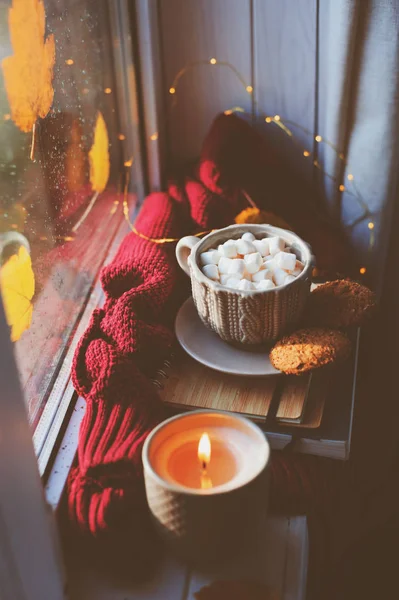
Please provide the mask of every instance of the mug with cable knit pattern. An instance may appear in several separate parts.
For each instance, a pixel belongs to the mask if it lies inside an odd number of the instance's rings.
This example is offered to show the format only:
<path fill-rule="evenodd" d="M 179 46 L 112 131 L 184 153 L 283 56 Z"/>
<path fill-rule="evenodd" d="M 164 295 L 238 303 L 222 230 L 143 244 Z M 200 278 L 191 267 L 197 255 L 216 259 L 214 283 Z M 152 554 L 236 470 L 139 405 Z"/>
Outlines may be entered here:
<path fill-rule="evenodd" d="M 223 341 L 249 349 L 253 349 L 257 346 L 271 344 L 299 321 L 310 292 L 312 270 L 314 266 L 314 259 L 309 245 L 293 232 L 269 225 L 247 224 L 243 225 L 233 225 L 210 233 L 200 240 L 193 236 L 186 236 L 179 241 L 176 247 L 176 257 L 181 268 L 190 276 L 194 303 L 202 322 L 209 328 L 219 335 Z M 235 289 L 222 284 L 219 279 L 212 279 L 206 276 L 201 268 L 201 255 L 209 250 L 218 248 L 229 240 L 239 240 L 247 232 L 252 233 L 256 239 L 281 238 L 304 267 L 298 275 L 279 285 L 276 283 L 272 289 Z"/>

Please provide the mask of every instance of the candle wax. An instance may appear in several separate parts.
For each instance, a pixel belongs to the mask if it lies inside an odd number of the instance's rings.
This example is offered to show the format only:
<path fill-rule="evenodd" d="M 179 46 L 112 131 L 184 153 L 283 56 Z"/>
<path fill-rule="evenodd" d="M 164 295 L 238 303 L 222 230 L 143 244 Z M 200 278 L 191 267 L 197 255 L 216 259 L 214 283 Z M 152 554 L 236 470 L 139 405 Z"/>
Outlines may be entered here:
<path fill-rule="evenodd" d="M 198 458 L 198 441 L 190 441 L 175 449 L 171 454 L 169 458 L 168 467 L 169 477 L 179 484 L 194 489 L 204 489 L 221 485 L 229 481 L 236 475 L 238 467 L 236 458 L 232 451 L 225 443 L 223 444 L 218 441 L 213 440 L 211 458 L 204 474 L 202 465 Z M 208 479 L 205 481 L 205 474 Z"/>
<path fill-rule="evenodd" d="M 259 471 L 259 465 L 264 465 L 268 449 L 262 433 L 255 433 L 244 424 L 228 415 L 212 415 L 204 416 L 200 414 L 194 418 L 187 416 L 181 417 L 159 431 L 151 443 L 149 458 L 155 473 L 165 481 L 198 494 L 216 494 L 237 488 L 256 475 Z M 208 433 L 211 444 L 211 456 L 204 473 L 202 462 L 198 459 L 198 448 L 201 437 L 204 433 Z"/>

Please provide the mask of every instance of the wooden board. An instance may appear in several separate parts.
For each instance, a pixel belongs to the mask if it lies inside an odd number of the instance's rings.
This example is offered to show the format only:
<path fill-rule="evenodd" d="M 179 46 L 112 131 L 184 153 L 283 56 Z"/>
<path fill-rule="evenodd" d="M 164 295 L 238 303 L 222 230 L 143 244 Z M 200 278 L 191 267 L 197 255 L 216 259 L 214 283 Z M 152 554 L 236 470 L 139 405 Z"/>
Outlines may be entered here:
<path fill-rule="evenodd" d="M 169 377 L 164 380 L 162 396 L 167 403 L 184 407 L 209 408 L 237 412 L 254 417 L 265 417 L 269 409 L 277 383 L 279 377 L 259 378 L 237 377 L 217 372 L 202 365 L 183 352 L 179 352 L 174 362 L 176 367 L 170 371 Z"/>
<path fill-rule="evenodd" d="M 320 427 L 322 420 L 328 388 L 330 373 L 325 371 L 314 371 L 312 374 L 311 384 L 309 387 L 306 406 L 303 418 L 301 423 L 290 422 L 290 427 L 312 428 L 313 429 Z"/>
<path fill-rule="evenodd" d="M 311 384 L 314 374 L 301 377 L 276 376 L 265 378 L 254 378 L 233 376 L 209 369 L 191 358 L 183 351 L 179 349 L 174 359 L 172 368 L 166 367 L 158 372 L 158 386 L 162 388 L 161 395 L 164 401 L 175 408 L 186 410 L 199 408 L 230 411 L 240 413 L 260 423 L 264 423 L 267 417 L 275 417 L 275 422 L 283 424 L 295 424 L 310 427 L 319 427 L 324 407 L 324 396 L 319 394 L 319 388 L 310 394 Z M 308 398 L 312 399 L 308 406 Z"/>
<path fill-rule="evenodd" d="M 308 394 L 311 382 L 312 375 L 307 374 L 302 376 L 289 376 L 285 377 L 285 382 L 280 397 L 279 407 L 276 414 L 276 418 L 281 421 L 290 420 L 297 420 L 301 418 L 307 402 Z"/>

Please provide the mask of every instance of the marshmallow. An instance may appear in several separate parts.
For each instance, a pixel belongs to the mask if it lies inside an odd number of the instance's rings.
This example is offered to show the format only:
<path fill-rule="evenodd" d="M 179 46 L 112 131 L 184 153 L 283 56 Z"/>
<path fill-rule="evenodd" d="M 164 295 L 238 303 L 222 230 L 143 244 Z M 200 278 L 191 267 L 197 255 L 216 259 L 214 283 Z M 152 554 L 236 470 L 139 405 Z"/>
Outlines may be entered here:
<path fill-rule="evenodd" d="M 204 275 L 210 279 L 215 280 L 219 280 L 219 271 L 217 265 L 213 264 L 209 264 L 202 267 L 202 271 Z"/>
<path fill-rule="evenodd" d="M 220 258 L 218 265 L 219 271 L 221 274 L 225 274 L 229 273 L 230 264 L 233 262 L 233 259 L 229 258 L 223 256 L 223 257 Z"/>
<path fill-rule="evenodd" d="M 257 290 L 263 291 L 267 290 L 272 289 L 276 286 L 275 285 L 272 280 L 268 279 L 264 279 L 255 284 Z"/>
<path fill-rule="evenodd" d="M 229 265 L 228 269 L 228 273 L 234 276 L 237 276 L 241 280 L 246 269 L 245 261 L 242 259 L 233 259 Z"/>
<path fill-rule="evenodd" d="M 269 247 L 268 238 L 265 238 L 261 240 L 254 240 L 253 243 L 256 249 L 263 257 L 269 255 Z"/>
<path fill-rule="evenodd" d="M 292 272 L 292 275 L 297 276 L 301 273 L 304 267 L 303 263 L 302 262 L 297 260 L 296 263 L 295 268 Z"/>
<path fill-rule="evenodd" d="M 273 278 L 276 285 L 277 286 L 284 285 L 287 275 L 287 274 L 284 270 L 280 268 L 276 268 L 273 272 Z"/>
<path fill-rule="evenodd" d="M 290 271 L 295 269 L 296 263 L 296 255 L 286 252 L 279 252 L 274 256 L 275 263 L 279 268 Z"/>
<path fill-rule="evenodd" d="M 217 249 L 220 254 L 220 256 L 223 256 L 223 244 L 219 244 Z"/>
<path fill-rule="evenodd" d="M 226 284 L 227 287 L 235 289 L 238 289 L 240 284 L 242 280 L 238 279 L 239 278 L 229 276 L 229 278 Z"/>
<path fill-rule="evenodd" d="M 255 236 L 251 232 L 247 232 L 242 235 L 241 239 L 251 242 L 253 242 L 255 240 Z"/>
<path fill-rule="evenodd" d="M 263 264 L 266 265 L 269 263 L 274 264 L 274 257 L 270 255 L 267 255 L 263 260 Z"/>
<path fill-rule="evenodd" d="M 228 281 L 231 277 L 231 275 L 227 274 L 221 274 L 220 277 L 220 282 L 222 285 L 226 285 Z"/>
<path fill-rule="evenodd" d="M 213 249 L 209 249 L 211 250 L 201 253 L 200 258 L 200 260 L 202 265 L 213 264 L 218 264 L 219 260 L 220 260 L 221 256 L 218 250 Z"/>
<path fill-rule="evenodd" d="M 283 251 L 285 246 L 285 243 L 283 239 L 277 236 L 273 237 L 268 238 L 269 247 L 269 251 L 271 255 L 274 255 L 281 251 Z"/>
<path fill-rule="evenodd" d="M 258 252 L 253 252 L 255 253 L 247 254 L 244 257 L 244 258 L 246 269 L 249 273 L 253 274 L 259 271 L 263 263 L 262 257 L 260 253 Z"/>
<path fill-rule="evenodd" d="M 285 282 L 283 283 L 287 284 L 292 282 L 295 281 L 296 277 L 294 275 L 288 274 L 287 273 L 285 280 Z"/>
<path fill-rule="evenodd" d="M 238 288 L 240 290 L 247 291 L 252 290 L 256 290 L 255 285 L 246 279 L 242 279 L 239 283 Z"/>
<path fill-rule="evenodd" d="M 273 258 L 272 260 L 265 261 L 262 266 L 262 269 L 267 269 L 273 273 L 276 268 L 278 268 Z"/>
<path fill-rule="evenodd" d="M 258 273 L 253 274 L 252 279 L 253 282 L 259 282 L 267 279 L 272 280 L 272 273 L 270 270 L 266 269 L 262 269 L 257 272 Z"/>
<path fill-rule="evenodd" d="M 249 241 L 242 239 L 236 241 L 236 245 L 237 253 L 243 255 L 245 255 L 256 252 L 256 249 L 253 243 Z"/>
<path fill-rule="evenodd" d="M 222 246 L 222 256 L 223 256 L 227 258 L 234 258 L 237 256 L 237 252 L 236 241 L 234 240 L 227 240 Z"/>

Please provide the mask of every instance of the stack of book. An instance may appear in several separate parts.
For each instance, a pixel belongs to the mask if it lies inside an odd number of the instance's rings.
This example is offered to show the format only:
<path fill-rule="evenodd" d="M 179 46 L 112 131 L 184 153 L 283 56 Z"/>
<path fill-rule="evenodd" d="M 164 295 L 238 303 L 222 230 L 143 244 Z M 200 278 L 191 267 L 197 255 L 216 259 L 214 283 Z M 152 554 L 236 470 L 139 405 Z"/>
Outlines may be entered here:
<path fill-rule="evenodd" d="M 161 396 L 175 413 L 183 410 L 208 409 L 229 411 L 241 414 L 255 421 L 266 433 L 272 448 L 282 449 L 290 443 L 295 451 L 346 460 L 349 455 L 355 394 L 360 332 L 358 330 L 351 359 L 333 368 L 316 370 L 309 374 L 299 376 L 275 375 L 264 378 L 244 377 L 225 374 L 209 368 L 194 360 L 179 348 L 171 361 L 158 371 L 155 382 L 161 391 Z"/>

